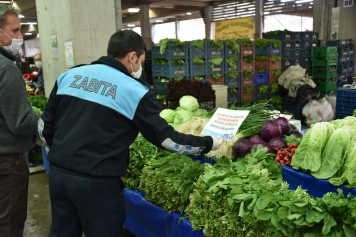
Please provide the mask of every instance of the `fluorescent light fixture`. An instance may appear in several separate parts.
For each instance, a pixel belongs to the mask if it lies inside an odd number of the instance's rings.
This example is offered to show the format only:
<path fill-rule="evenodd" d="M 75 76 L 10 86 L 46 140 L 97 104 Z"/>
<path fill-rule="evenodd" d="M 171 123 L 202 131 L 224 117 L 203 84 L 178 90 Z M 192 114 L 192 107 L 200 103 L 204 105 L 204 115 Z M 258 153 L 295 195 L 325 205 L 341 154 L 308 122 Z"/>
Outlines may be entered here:
<path fill-rule="evenodd" d="M 128 12 L 131 13 L 136 13 L 140 11 L 140 9 L 138 8 L 128 8 Z"/>
<path fill-rule="evenodd" d="M 27 24 L 37 25 L 37 22 L 27 22 Z"/>
<path fill-rule="evenodd" d="M 248 10 L 255 10 L 254 6 L 253 8 L 248 8 Z"/>
<path fill-rule="evenodd" d="M 0 3 L 13 3 L 13 1 L 0 1 Z"/>
<path fill-rule="evenodd" d="M 307 7 L 310 8 L 312 8 L 312 6 Z"/>
<path fill-rule="evenodd" d="M 297 5 L 299 3 L 312 2 L 314 1 L 312 0 L 300 0 L 296 1 Z"/>
<path fill-rule="evenodd" d="M 32 33 L 25 33 L 25 35 L 32 35 Z"/>
<path fill-rule="evenodd" d="M 281 2 L 288 2 L 293 1 L 295 0 L 281 0 Z"/>
<path fill-rule="evenodd" d="M 266 15 L 270 14 L 270 12 L 264 12 L 264 15 Z"/>
<path fill-rule="evenodd" d="M 20 18 L 24 18 L 25 16 L 21 14 L 19 14 L 18 17 Z"/>
<path fill-rule="evenodd" d="M 156 20 L 155 22 L 159 23 L 163 22 L 163 20 Z"/>
<path fill-rule="evenodd" d="M 187 12 L 186 15 L 192 15 L 192 13 L 191 12 Z"/>
<path fill-rule="evenodd" d="M 127 24 L 128 27 L 135 27 L 135 24 Z"/>

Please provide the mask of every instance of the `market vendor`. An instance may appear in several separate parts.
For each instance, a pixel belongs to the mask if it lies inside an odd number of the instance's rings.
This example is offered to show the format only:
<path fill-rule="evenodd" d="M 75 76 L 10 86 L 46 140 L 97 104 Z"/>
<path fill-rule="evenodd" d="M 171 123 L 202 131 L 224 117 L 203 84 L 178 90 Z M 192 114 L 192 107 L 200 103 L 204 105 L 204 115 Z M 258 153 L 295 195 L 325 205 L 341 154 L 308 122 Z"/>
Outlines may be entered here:
<path fill-rule="evenodd" d="M 50 163 L 49 180 L 49 186 L 52 212 L 52 224 L 49 236 L 81 236 L 83 230 L 86 236 L 99 236 L 112 237 L 120 236 L 125 218 L 125 206 L 123 193 L 124 185 L 120 177 L 124 175 L 128 167 L 130 154 L 129 147 L 140 132 L 146 139 L 158 147 L 174 152 L 184 154 L 204 154 L 221 146 L 222 140 L 208 136 L 204 137 L 183 134 L 176 131 L 165 120 L 159 116 L 160 111 L 153 94 L 149 89 L 149 85 L 139 79 L 145 59 L 145 43 L 141 36 L 132 30 L 117 31 L 112 35 L 108 44 L 107 55 L 102 57 L 88 65 L 82 65 L 75 67 L 64 73 L 58 78 L 50 95 L 47 105 L 39 125 L 39 129 L 50 149 L 48 159 Z"/>
<path fill-rule="evenodd" d="M 20 30 L 21 26 L 20 21 L 18 16 L 19 12 L 9 4 L 0 4 L 0 132 L 0 212 L 0 237 L 19 237 L 23 236 L 24 225 L 27 215 L 28 188 L 29 180 L 29 170 L 24 153 L 34 147 L 36 143 L 37 127 L 39 116 L 34 114 L 30 103 L 27 97 L 26 86 L 22 76 L 21 72 L 14 62 L 15 61 L 14 52 L 19 50 L 23 42 L 23 37 Z"/>

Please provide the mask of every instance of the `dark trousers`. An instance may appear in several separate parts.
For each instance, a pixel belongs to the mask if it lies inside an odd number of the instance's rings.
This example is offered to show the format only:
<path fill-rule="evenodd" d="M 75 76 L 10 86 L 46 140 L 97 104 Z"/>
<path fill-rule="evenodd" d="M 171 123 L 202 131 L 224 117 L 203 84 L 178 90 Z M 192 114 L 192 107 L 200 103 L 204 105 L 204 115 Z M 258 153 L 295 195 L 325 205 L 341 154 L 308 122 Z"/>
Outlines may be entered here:
<path fill-rule="evenodd" d="M 116 237 L 121 236 L 123 225 L 126 215 L 123 191 L 125 186 L 119 177 L 112 178 L 88 177 L 82 177 L 58 171 L 52 168 L 49 174 L 49 187 L 51 203 L 52 219 L 52 223 L 49 237 L 81 237 L 84 231 L 85 237 Z"/>
<path fill-rule="evenodd" d="M 29 169 L 23 152 L 20 154 L 0 154 L 0 237 L 20 237 L 23 235 L 24 225 L 27 215 L 28 192 L 29 176 Z"/>

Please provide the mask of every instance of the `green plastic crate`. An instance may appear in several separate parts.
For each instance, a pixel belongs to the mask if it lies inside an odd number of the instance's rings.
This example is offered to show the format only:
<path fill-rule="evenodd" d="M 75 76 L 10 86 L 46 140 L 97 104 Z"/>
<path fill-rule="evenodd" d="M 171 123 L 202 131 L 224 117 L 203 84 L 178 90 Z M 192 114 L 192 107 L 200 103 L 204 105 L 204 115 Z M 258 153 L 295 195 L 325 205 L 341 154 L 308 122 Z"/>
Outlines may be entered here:
<path fill-rule="evenodd" d="M 337 78 L 337 68 L 330 70 L 329 68 L 323 67 L 316 67 L 312 68 L 312 74 L 313 79 L 324 79 Z"/>
<path fill-rule="evenodd" d="M 337 47 L 325 46 L 323 47 L 312 47 L 311 50 L 311 54 L 312 58 L 318 58 L 333 59 L 337 59 L 338 57 L 338 51 Z"/>
<path fill-rule="evenodd" d="M 313 58 L 312 61 L 312 65 L 313 69 L 315 67 L 333 67 L 337 68 L 338 64 L 338 58 L 332 59 L 325 59 L 317 58 Z"/>
<path fill-rule="evenodd" d="M 314 80 L 314 81 L 316 84 L 316 89 L 320 90 L 319 91 L 324 93 L 327 94 L 333 91 L 336 91 L 337 89 L 337 81 L 336 79 L 332 81 L 324 80 Z"/>

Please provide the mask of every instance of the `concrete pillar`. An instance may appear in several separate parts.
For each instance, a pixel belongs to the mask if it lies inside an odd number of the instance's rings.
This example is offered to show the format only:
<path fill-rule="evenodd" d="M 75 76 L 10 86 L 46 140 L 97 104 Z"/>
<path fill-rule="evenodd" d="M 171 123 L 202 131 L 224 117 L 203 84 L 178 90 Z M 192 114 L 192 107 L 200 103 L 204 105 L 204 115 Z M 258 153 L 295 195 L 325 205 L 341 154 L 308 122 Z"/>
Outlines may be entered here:
<path fill-rule="evenodd" d="M 116 30 L 118 31 L 123 29 L 122 20 L 122 13 L 121 4 L 121 0 L 115 0 L 115 12 L 116 26 Z"/>
<path fill-rule="evenodd" d="M 149 10 L 149 5 L 147 4 L 143 4 L 141 5 L 140 6 L 140 13 L 139 11 L 140 17 L 141 35 L 143 38 L 146 44 L 147 49 L 150 50 L 151 50 L 152 46 L 152 38 L 150 21 Z"/>
<path fill-rule="evenodd" d="M 334 6 L 334 0 L 314 0 L 313 3 L 313 31 L 318 32 L 319 34 L 319 39 L 325 42 L 331 38 L 331 27 L 332 9 Z"/>
<path fill-rule="evenodd" d="M 212 39 L 212 17 L 213 7 L 211 6 L 205 6 L 203 10 L 203 14 L 202 14 L 205 25 L 205 31 L 206 29 L 205 37 L 208 39 Z"/>
<path fill-rule="evenodd" d="M 313 30 L 319 33 L 319 38 L 324 41 L 335 39 L 352 39 L 354 45 L 356 42 L 356 31 L 354 30 L 355 26 L 354 25 L 356 21 L 356 4 L 354 3 L 353 7 L 343 7 L 344 1 L 342 0 L 334 1 L 336 0 L 314 0 L 313 13 L 314 17 Z M 354 54 L 353 57 L 354 62 L 356 62 L 356 54 Z M 355 72 L 352 73 L 355 75 Z"/>
<path fill-rule="evenodd" d="M 263 28 L 263 13 L 264 7 L 263 0 L 256 0 L 255 3 L 255 33 L 254 38 L 257 39 L 262 38 Z"/>
<path fill-rule="evenodd" d="M 40 45 L 43 63 L 44 76 L 46 96 L 49 95 L 57 78 L 62 73 L 68 70 L 71 66 L 81 64 L 88 64 L 106 54 L 107 45 L 110 37 L 116 30 L 115 17 L 115 8 L 113 0 L 103 0 L 99 1 L 93 0 L 75 0 L 77 1 L 65 0 L 56 1 L 50 0 L 36 0 L 36 4 L 40 37 Z"/>

